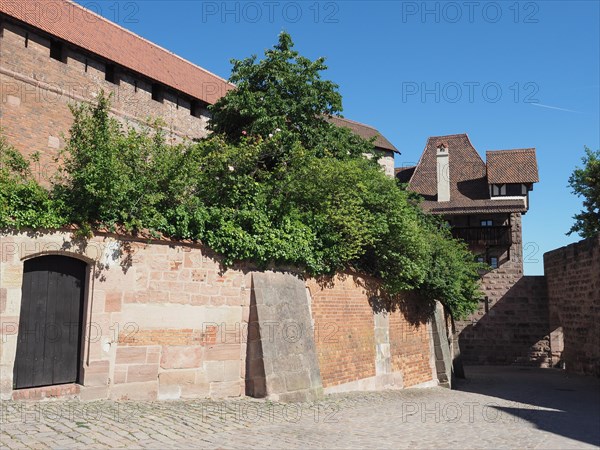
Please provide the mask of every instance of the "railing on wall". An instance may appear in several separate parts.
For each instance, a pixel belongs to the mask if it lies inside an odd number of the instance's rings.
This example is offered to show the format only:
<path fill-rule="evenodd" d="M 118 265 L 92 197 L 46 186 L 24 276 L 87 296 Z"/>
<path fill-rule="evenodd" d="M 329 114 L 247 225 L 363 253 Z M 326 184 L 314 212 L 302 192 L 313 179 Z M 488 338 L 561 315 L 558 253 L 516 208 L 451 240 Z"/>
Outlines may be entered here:
<path fill-rule="evenodd" d="M 487 227 L 456 227 L 452 228 L 452 233 L 455 238 L 458 238 L 463 240 L 469 244 L 478 244 L 490 246 L 495 246 L 508 247 L 512 244 L 511 231 L 511 226 L 489 226 Z"/>

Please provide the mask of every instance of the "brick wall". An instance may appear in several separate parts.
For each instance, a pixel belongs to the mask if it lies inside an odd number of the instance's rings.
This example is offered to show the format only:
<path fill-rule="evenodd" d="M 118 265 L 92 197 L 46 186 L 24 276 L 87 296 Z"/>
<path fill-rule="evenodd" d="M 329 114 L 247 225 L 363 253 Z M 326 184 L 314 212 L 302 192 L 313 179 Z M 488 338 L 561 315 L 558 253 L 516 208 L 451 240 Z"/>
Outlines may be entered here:
<path fill-rule="evenodd" d="M 370 302 L 373 292 L 377 290 L 377 282 L 350 274 L 345 274 L 326 281 L 308 280 L 307 284 L 311 295 L 317 350 L 321 372 L 323 388 L 345 385 L 368 387 L 355 382 L 371 378 L 373 384 L 367 388 L 396 387 L 401 383 L 405 387 L 432 381 L 432 362 L 430 348 L 430 328 L 428 323 L 417 323 L 413 313 L 417 311 L 418 298 L 406 296 L 403 309 L 387 314 L 388 323 L 387 327 L 376 326 L 376 315 Z M 386 340 L 389 344 L 389 355 L 384 355 L 390 359 L 389 373 L 376 373 L 376 344 Z M 387 330 L 387 336 L 376 336 L 376 332 L 385 334 Z"/>
<path fill-rule="evenodd" d="M 397 310 L 390 314 L 389 331 L 390 338 L 392 371 L 403 373 L 403 382 L 406 387 L 426 382 L 432 380 L 432 374 L 430 344 L 430 334 L 428 324 L 417 321 L 411 321 L 407 319 L 415 314 L 418 309 L 416 303 L 420 300 L 407 296 L 407 312 Z"/>
<path fill-rule="evenodd" d="M 67 104 L 93 100 L 100 90 L 113 94 L 113 114 L 123 122 L 136 126 L 150 118 L 162 118 L 176 141 L 185 137 L 194 138 L 205 136 L 208 112 L 203 110 L 199 118 L 191 115 L 191 101 L 166 89 L 163 103 L 151 99 L 151 81 L 126 71 L 117 71 L 118 85 L 105 81 L 106 62 L 66 45 L 66 63 L 50 58 L 50 39 L 34 31 L 5 21 L 0 36 L 0 102 L 1 108 L 0 125 L 9 142 L 27 156 L 39 151 L 41 158 L 34 168 L 39 181 L 46 182 L 55 170 L 54 157 L 63 146 L 73 119 Z"/>
<path fill-rule="evenodd" d="M 126 241 L 113 236 L 96 236 L 84 246 L 72 240 L 70 234 L 57 232 L 31 237 L 24 233 L 0 236 L 0 269 L 2 276 L 0 315 L 2 323 L 2 342 L 0 346 L 0 392 L 4 398 L 12 396 L 12 384 L 20 311 L 24 259 L 47 254 L 58 254 L 86 260 L 89 268 L 85 306 L 81 398 L 141 399 L 238 396 L 243 392 L 250 289 L 250 274 L 241 268 L 221 272 L 218 259 L 202 246 L 187 244 L 173 245 L 167 242 Z"/>
<path fill-rule="evenodd" d="M 342 384 L 361 379 L 375 376 L 375 343 L 373 311 L 363 290 L 357 287 L 353 277 L 349 277 L 335 279 L 330 286 L 320 286 L 318 282 L 311 280 L 308 285 L 311 293 L 312 302 L 311 307 L 315 325 L 315 336 L 322 380 L 324 388 L 337 384 Z"/>
<path fill-rule="evenodd" d="M 486 299 L 480 302 L 478 310 L 466 320 L 456 322 L 456 328 L 459 335 L 460 349 L 463 360 L 466 364 L 521 364 L 545 367 L 550 366 L 548 311 L 544 277 L 523 277 L 523 258 L 521 213 L 514 213 L 509 217 L 512 228 L 512 244 L 509 250 L 498 254 L 501 266 L 482 275 L 481 285 Z"/>
<path fill-rule="evenodd" d="M 35 236 L 18 232 L 0 235 L 0 396 L 5 399 L 25 394 L 12 388 L 21 305 L 21 289 L 25 259 L 51 254 L 77 258 L 88 263 L 84 308 L 83 351 L 79 396 L 84 399 L 103 398 L 143 400 L 237 396 L 244 394 L 251 297 L 251 268 L 242 266 L 222 271 L 217 256 L 201 245 L 169 242 L 128 240 L 114 235 L 97 235 L 86 243 L 76 240 L 67 232 L 40 233 Z M 429 324 L 417 319 L 419 299 L 406 297 L 400 310 L 389 314 L 375 313 L 369 301 L 377 289 L 377 282 L 352 275 L 340 275 L 325 283 L 319 280 L 307 279 L 318 359 L 324 387 L 345 390 L 399 388 L 433 381 Z M 35 392 L 30 395 L 56 395 L 52 392 Z"/>
<path fill-rule="evenodd" d="M 556 353 L 557 362 L 564 362 L 567 370 L 578 373 L 600 375 L 600 235 L 544 254 L 544 267 L 547 283 L 550 320 L 550 324 L 553 332 L 558 331 L 559 336 L 553 339 L 553 344 L 565 343 L 561 356 L 560 347 Z"/>
<path fill-rule="evenodd" d="M 464 326 L 459 336 L 461 354 L 464 362 L 468 364 L 508 364 L 529 365 L 548 368 L 551 364 L 550 351 L 550 329 L 548 319 L 548 308 L 545 279 L 543 276 L 526 276 L 518 279 L 512 287 L 506 291 L 502 297 L 491 305 L 488 312 L 478 316 L 478 320 Z"/>

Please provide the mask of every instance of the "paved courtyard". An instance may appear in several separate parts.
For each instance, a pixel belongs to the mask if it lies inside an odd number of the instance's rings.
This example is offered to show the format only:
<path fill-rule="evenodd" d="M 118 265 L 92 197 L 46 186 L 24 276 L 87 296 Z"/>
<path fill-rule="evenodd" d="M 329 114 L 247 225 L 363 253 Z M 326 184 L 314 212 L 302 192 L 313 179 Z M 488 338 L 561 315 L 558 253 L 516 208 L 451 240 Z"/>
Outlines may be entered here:
<path fill-rule="evenodd" d="M 150 403 L 105 401 L 85 403 L 69 401 L 52 401 L 36 403 L 2 402 L 0 443 L 2 448 L 103 448 L 110 447 L 133 448 L 515 448 L 598 448 L 600 444 L 600 380 L 588 377 L 568 376 L 561 371 L 517 368 L 467 367 L 467 376 L 454 391 L 436 388 L 329 396 L 319 404 L 283 404 L 247 399 L 221 402 L 199 401 L 156 402 Z"/>

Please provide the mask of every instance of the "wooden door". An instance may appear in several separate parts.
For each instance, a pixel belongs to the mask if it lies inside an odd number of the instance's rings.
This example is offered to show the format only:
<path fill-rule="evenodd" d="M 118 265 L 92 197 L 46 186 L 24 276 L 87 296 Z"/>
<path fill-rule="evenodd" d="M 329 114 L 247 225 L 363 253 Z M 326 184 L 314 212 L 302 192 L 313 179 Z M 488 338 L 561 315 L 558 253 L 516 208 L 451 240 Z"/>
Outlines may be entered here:
<path fill-rule="evenodd" d="M 83 315 L 83 307 L 86 273 L 86 262 L 63 256 L 44 256 L 25 261 L 22 290 L 22 298 L 13 384 L 15 389 L 79 382 Z"/>

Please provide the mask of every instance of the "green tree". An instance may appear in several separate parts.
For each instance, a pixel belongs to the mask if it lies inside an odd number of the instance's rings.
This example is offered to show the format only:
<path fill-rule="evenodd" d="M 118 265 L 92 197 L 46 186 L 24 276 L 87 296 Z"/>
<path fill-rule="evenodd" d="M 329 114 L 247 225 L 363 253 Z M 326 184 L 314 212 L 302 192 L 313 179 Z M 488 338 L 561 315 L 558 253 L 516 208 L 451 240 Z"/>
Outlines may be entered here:
<path fill-rule="evenodd" d="M 264 139 L 280 134 L 291 140 L 297 140 L 307 149 L 320 156 L 334 156 L 340 158 L 359 155 L 373 151 L 372 143 L 362 139 L 347 129 L 338 127 L 328 122 L 325 117 L 341 114 L 342 108 L 342 98 L 335 83 L 322 79 L 321 73 L 327 69 L 324 58 L 319 58 L 314 61 L 302 56 L 296 51 L 290 35 L 283 31 L 279 36 L 278 44 L 265 51 L 265 58 L 259 61 L 255 55 L 242 60 L 232 60 L 233 67 L 230 81 L 238 87 L 230 91 L 210 107 L 212 117 L 209 126 L 215 133 L 224 135 L 229 142 L 237 143 L 246 137 L 260 137 Z"/>
<path fill-rule="evenodd" d="M 33 229 L 48 228 L 56 228 L 65 225 L 65 219 L 57 210 L 57 205 L 50 197 L 48 191 L 41 186 L 35 179 L 31 170 L 31 162 L 23 156 L 7 142 L 5 137 L 0 134 L 0 228 L 12 228 L 16 229 L 27 228 Z"/>
<path fill-rule="evenodd" d="M 70 107 L 74 118 L 67 145 L 62 154 L 64 161 L 57 180 L 53 187 L 52 195 L 62 207 L 62 213 L 69 221 L 88 233 L 94 229 L 105 228 L 113 230 L 119 227 L 128 232 L 146 232 L 182 238 L 196 238 L 202 229 L 205 212 L 192 191 L 192 174 L 197 170 L 189 146 L 168 144 L 160 120 L 150 123 L 140 129 L 125 128 L 113 117 L 109 116 L 110 98 L 101 93 L 96 104 L 81 104 Z"/>
<path fill-rule="evenodd" d="M 320 82 L 321 60 L 312 63 L 291 50 L 289 35 L 281 34 L 278 46 L 266 54 L 266 62 L 252 59 L 237 64 L 238 89 L 224 97 L 215 108 L 214 133 L 201 141 L 170 144 L 160 122 L 153 122 L 142 128 L 125 127 L 110 115 L 110 98 L 100 95 L 96 103 L 72 106 L 74 118 L 60 173 L 50 191 L 44 189 L 27 175 L 27 165 L 14 150 L 1 153 L 10 164 L 0 175 L 0 225 L 12 227 L 59 227 L 71 223 L 79 226 L 82 234 L 91 234 L 97 228 L 121 229 L 129 233 L 200 241 L 221 254 L 224 266 L 247 260 L 260 267 L 291 267 L 310 275 L 332 274 L 343 270 L 352 270 L 379 278 L 386 295 L 399 300 L 398 292 L 417 289 L 425 300 L 441 300 L 457 318 L 474 310 L 481 295 L 477 282 L 479 266 L 465 245 L 453 239 L 438 220 L 419 209 L 415 195 L 400 188 L 393 179 L 386 176 L 376 161 L 363 155 L 373 151 L 373 144 L 324 120 L 322 115 L 338 112 L 340 99 L 332 82 Z"/>
<path fill-rule="evenodd" d="M 582 158 L 583 167 L 577 167 L 569 178 L 569 185 L 574 193 L 579 197 L 583 197 L 583 203 L 584 209 L 579 213 L 573 216 L 575 223 L 567 234 L 578 233 L 581 237 L 586 238 L 594 236 L 600 232 L 600 150 L 594 151 L 585 146 L 585 151 L 586 155 Z"/>

